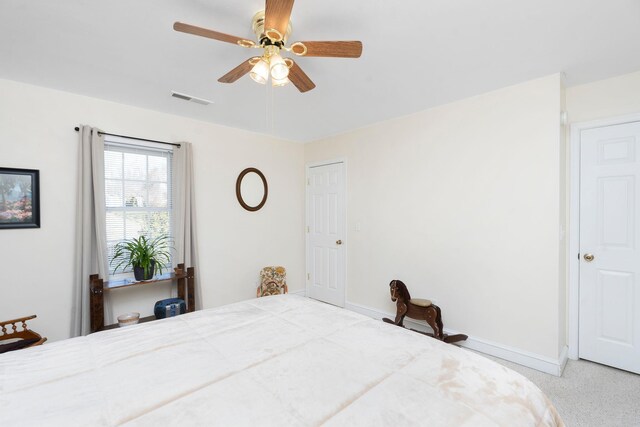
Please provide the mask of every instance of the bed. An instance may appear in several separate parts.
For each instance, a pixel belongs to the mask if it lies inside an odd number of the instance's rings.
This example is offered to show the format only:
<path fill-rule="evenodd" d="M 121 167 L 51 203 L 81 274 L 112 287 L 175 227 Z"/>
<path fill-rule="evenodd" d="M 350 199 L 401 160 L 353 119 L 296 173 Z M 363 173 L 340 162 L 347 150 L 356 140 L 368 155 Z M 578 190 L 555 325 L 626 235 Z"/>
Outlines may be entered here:
<path fill-rule="evenodd" d="M 469 351 L 352 312 L 295 295 L 284 295 L 260 298 L 162 320 L 94 334 L 0 355 L 0 418 L 2 426 L 156 426 L 160 425 L 211 426 L 489 426 L 564 426 L 551 402 L 535 385 L 517 373 Z"/>

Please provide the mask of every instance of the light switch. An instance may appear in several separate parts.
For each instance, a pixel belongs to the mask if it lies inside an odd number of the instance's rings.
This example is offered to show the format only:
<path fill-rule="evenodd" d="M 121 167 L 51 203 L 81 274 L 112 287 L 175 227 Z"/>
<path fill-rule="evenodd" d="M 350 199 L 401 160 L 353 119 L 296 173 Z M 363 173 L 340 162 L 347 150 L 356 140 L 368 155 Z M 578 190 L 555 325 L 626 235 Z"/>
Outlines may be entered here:
<path fill-rule="evenodd" d="M 361 224 L 360 222 L 356 222 L 355 225 L 355 231 L 359 231 L 357 232 L 361 231 Z"/>

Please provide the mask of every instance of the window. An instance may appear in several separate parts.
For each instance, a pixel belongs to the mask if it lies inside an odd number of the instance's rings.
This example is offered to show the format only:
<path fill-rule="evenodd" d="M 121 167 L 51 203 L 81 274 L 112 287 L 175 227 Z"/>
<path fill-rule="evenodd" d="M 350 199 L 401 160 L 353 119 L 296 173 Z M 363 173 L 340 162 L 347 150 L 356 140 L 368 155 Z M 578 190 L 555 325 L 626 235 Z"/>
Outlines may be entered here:
<path fill-rule="evenodd" d="M 130 239 L 144 235 L 149 238 L 165 235 L 172 236 L 172 163 L 172 154 L 170 150 L 127 144 L 105 140 L 105 187 L 107 248 L 110 276 L 115 274 L 113 269 L 118 263 L 112 262 L 114 245 L 125 239 Z M 129 267 L 125 272 L 129 272 L 133 269 Z"/>

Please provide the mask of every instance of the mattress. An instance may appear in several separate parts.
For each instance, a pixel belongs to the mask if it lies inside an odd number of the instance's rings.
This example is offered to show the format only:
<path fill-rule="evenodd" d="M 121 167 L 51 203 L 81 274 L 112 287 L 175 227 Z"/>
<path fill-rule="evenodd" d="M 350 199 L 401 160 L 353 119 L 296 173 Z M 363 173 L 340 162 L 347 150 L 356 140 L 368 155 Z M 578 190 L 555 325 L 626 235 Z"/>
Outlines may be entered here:
<path fill-rule="evenodd" d="M 103 332 L 0 355 L 0 418 L 2 426 L 156 426 L 160 425 L 211 426 L 522 426 L 560 426 L 564 425 L 548 398 L 530 381 L 503 366 L 455 346 L 339 308 L 299 296 L 287 295 L 261 298 L 138 325 Z"/>

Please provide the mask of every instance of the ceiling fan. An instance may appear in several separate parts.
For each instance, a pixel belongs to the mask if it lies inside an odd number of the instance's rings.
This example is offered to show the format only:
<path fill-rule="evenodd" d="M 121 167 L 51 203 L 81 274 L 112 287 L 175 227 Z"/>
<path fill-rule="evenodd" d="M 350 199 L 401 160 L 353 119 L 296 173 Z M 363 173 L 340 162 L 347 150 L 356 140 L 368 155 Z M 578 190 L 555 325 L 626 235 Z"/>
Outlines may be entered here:
<path fill-rule="evenodd" d="M 245 48 L 263 49 L 262 55 L 253 57 L 242 63 L 217 80 L 223 83 L 232 83 L 248 73 L 253 80 L 261 84 L 266 84 L 270 77 L 273 86 L 283 86 L 290 82 L 294 84 L 300 92 L 306 92 L 315 88 L 315 85 L 293 59 L 281 57 L 281 52 L 290 52 L 297 56 L 359 58 L 362 52 L 362 43 L 358 41 L 311 41 L 295 42 L 288 46 L 286 44 L 291 31 L 290 14 L 295 0 L 266 0 L 265 10 L 255 14 L 252 20 L 252 28 L 257 38 L 257 43 L 251 40 L 180 22 L 175 22 L 173 28 L 177 31 L 213 39 L 238 45 Z"/>

